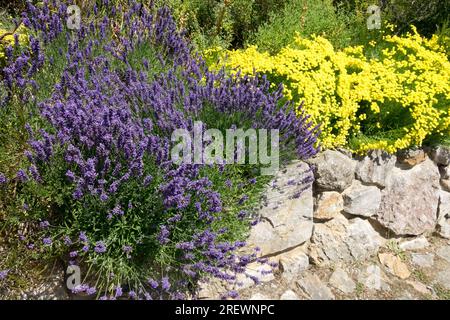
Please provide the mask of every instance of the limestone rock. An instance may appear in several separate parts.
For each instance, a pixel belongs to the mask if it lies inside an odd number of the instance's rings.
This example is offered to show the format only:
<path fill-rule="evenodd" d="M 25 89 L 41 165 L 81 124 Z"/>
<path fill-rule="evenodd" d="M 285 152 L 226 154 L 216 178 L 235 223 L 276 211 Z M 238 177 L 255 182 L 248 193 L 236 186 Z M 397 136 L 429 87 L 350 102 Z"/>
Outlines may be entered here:
<path fill-rule="evenodd" d="M 424 236 L 420 236 L 420 237 L 400 243 L 399 248 L 403 250 L 420 250 L 425 248 L 429 246 L 430 245 L 428 241 Z"/>
<path fill-rule="evenodd" d="M 437 273 L 435 279 L 437 283 L 443 287 L 448 290 L 450 290 L 450 269 L 446 269 Z"/>
<path fill-rule="evenodd" d="M 424 268 L 428 268 L 433 266 L 434 262 L 434 255 L 430 253 L 424 254 L 417 253 L 413 253 L 411 256 L 411 260 L 414 265 Z"/>
<path fill-rule="evenodd" d="M 385 266 L 390 273 L 400 278 L 401 279 L 408 279 L 411 274 L 406 264 L 402 262 L 400 258 L 392 254 L 388 253 L 380 253 L 379 255 L 379 259 L 381 263 Z"/>
<path fill-rule="evenodd" d="M 291 290 L 287 290 L 280 296 L 280 300 L 300 300 L 300 299 L 297 294 L 293 291 Z"/>
<path fill-rule="evenodd" d="M 444 247 L 440 247 L 436 252 L 437 255 L 443 259 L 450 263 L 450 246 L 442 246 Z"/>
<path fill-rule="evenodd" d="M 394 168 L 396 161 L 396 157 L 385 152 L 381 150 L 373 150 L 368 153 L 369 154 L 357 163 L 356 170 L 356 174 L 357 178 L 365 183 L 370 184 L 374 184 L 384 188 L 386 178 L 390 172 Z"/>
<path fill-rule="evenodd" d="M 450 147 L 439 146 L 433 150 L 432 151 L 431 155 L 433 159 L 436 164 L 444 166 L 448 166 L 450 163 Z"/>
<path fill-rule="evenodd" d="M 271 265 L 266 264 L 262 264 L 255 262 L 248 265 L 246 269 L 245 273 L 237 275 L 236 281 L 239 289 L 245 289 L 257 285 L 253 279 L 255 278 L 261 283 L 265 282 L 269 282 L 275 279 Z"/>
<path fill-rule="evenodd" d="M 447 239 L 450 239 L 450 218 L 441 218 L 438 222 L 438 224 L 437 231 L 440 236 Z"/>
<path fill-rule="evenodd" d="M 310 185 L 302 192 L 305 186 L 301 181 L 308 175 L 312 175 L 307 164 L 300 161 L 296 161 L 279 171 L 269 186 L 266 195 L 265 203 L 259 213 L 262 221 L 252 228 L 246 249 L 249 251 L 253 248 L 260 247 L 262 255 L 274 254 L 281 251 L 298 246 L 306 241 L 311 237 L 313 225 L 313 205 L 312 186 Z"/>
<path fill-rule="evenodd" d="M 410 285 L 418 292 L 425 295 L 426 294 L 430 294 L 430 291 L 426 285 L 422 283 L 417 281 L 407 280 L 406 283 Z"/>
<path fill-rule="evenodd" d="M 319 194 L 316 199 L 315 202 L 314 218 L 321 220 L 328 220 L 332 219 L 343 210 L 344 206 L 342 195 L 340 193 L 333 191 L 328 192 L 324 192 Z"/>
<path fill-rule="evenodd" d="M 220 280 L 215 278 L 212 278 L 207 280 L 201 281 L 199 281 L 198 286 L 198 290 L 197 295 L 198 299 L 202 299 L 206 300 L 213 299 L 220 299 L 221 294 L 226 292 L 227 291 L 226 284 L 221 281 Z"/>
<path fill-rule="evenodd" d="M 335 298 L 333 294 L 329 288 L 314 274 L 310 273 L 305 273 L 297 282 L 298 287 L 311 299 L 314 300 L 334 300 Z"/>
<path fill-rule="evenodd" d="M 282 272 L 282 277 L 288 281 L 291 281 L 304 271 L 308 269 L 309 265 L 309 258 L 304 252 L 303 248 L 299 247 L 278 256 L 279 258 L 279 262 L 280 268 Z"/>
<path fill-rule="evenodd" d="M 360 271 L 358 277 L 358 282 L 364 285 L 367 289 L 371 290 L 382 291 L 380 290 L 386 291 L 390 291 L 389 285 L 384 281 L 382 272 L 380 268 L 376 265 L 371 265 L 366 268 Z"/>
<path fill-rule="evenodd" d="M 340 268 L 337 268 L 333 273 L 330 278 L 329 281 L 330 285 L 337 289 L 346 294 L 348 294 L 352 293 L 356 289 L 356 285 L 354 282 L 344 270 Z"/>
<path fill-rule="evenodd" d="M 359 218 L 355 218 L 350 221 L 346 219 L 343 215 L 339 215 L 334 219 L 325 223 L 315 224 L 315 227 L 309 254 L 313 262 L 318 265 L 322 264 L 326 265 L 335 262 L 361 260 L 377 252 L 379 248 L 384 242 L 381 236 L 376 232 L 368 221 Z"/>
<path fill-rule="evenodd" d="M 446 218 L 450 217 L 450 192 L 444 191 L 445 190 L 440 190 L 439 193 L 439 218 Z"/>
<path fill-rule="evenodd" d="M 349 187 L 354 179 L 355 169 L 356 164 L 355 161 L 339 152 L 331 150 L 326 150 L 314 158 L 308 161 L 309 163 L 315 166 L 315 172 L 316 184 L 320 189 L 333 191 L 335 190 L 342 191 Z"/>
<path fill-rule="evenodd" d="M 377 215 L 378 221 L 398 235 L 419 235 L 425 232 L 434 230 L 436 225 L 436 217 L 439 195 L 438 191 L 439 185 L 439 173 L 437 168 L 432 161 L 429 159 L 409 170 L 402 170 L 399 168 L 394 168 L 391 172 L 386 181 L 386 187 L 382 192 L 382 198 L 380 208 Z"/>
<path fill-rule="evenodd" d="M 381 191 L 375 186 L 366 186 L 362 185 L 360 181 L 355 180 L 352 185 L 343 192 L 344 207 L 344 211 L 350 214 L 355 215 L 361 216 L 370 217 L 377 213 L 381 202 Z"/>
<path fill-rule="evenodd" d="M 413 167 L 421 163 L 427 159 L 427 156 L 425 152 L 421 149 L 406 149 L 408 150 L 403 150 L 398 152 L 397 158 L 400 163 L 408 167 Z"/>

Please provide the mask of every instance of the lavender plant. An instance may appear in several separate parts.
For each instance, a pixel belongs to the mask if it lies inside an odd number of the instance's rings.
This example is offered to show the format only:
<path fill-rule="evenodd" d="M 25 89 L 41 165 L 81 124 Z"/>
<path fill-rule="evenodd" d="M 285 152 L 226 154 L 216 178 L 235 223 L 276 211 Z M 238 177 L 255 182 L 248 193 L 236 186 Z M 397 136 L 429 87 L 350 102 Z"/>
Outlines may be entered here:
<path fill-rule="evenodd" d="M 120 11 L 104 0 L 101 13 L 108 12 L 103 18 L 97 17 L 77 31 L 69 31 L 64 28 L 66 4 L 45 1 L 40 8 L 29 4 L 21 19 L 33 33 L 30 49 L 18 47 L 9 51 L 8 64 L 2 71 L 2 108 L 26 107 L 23 124 L 26 140 L 21 168 L 13 173 L 0 174 L 0 186 L 14 184 L 16 192 L 14 199 L 14 218 L 5 218 L 3 223 L 27 223 L 32 231 L 19 233 L 20 242 L 38 256 L 60 258 L 83 267 L 83 283 L 73 290 L 106 299 L 124 297 L 154 299 L 180 299 L 195 296 L 198 279 L 214 277 L 235 284 L 237 274 L 244 273 L 247 265 L 257 259 L 257 252 L 246 254 L 238 253 L 245 244 L 245 238 L 255 220 L 251 213 L 252 204 L 257 200 L 268 178 L 258 176 L 258 165 L 229 166 L 175 165 L 170 161 L 170 133 L 179 128 L 193 130 L 194 121 L 201 120 L 208 127 L 223 129 L 230 127 L 280 129 L 283 152 L 306 160 L 317 152 L 315 146 L 318 128 L 312 126 L 307 115 L 295 116 L 291 103 L 283 98 L 281 86 L 273 92 L 268 81 L 260 77 L 227 76 L 224 72 L 211 73 L 178 31 L 168 9 L 153 10 L 136 3 L 119 19 Z M 57 78 L 48 95 L 40 93 L 39 77 L 57 64 Z M 51 49 L 56 43 L 60 48 L 57 52 Z M 116 22 L 121 19 L 125 22 L 120 28 Z M 309 183 L 308 178 L 297 183 Z M 94 16 L 100 8 L 94 7 Z"/>

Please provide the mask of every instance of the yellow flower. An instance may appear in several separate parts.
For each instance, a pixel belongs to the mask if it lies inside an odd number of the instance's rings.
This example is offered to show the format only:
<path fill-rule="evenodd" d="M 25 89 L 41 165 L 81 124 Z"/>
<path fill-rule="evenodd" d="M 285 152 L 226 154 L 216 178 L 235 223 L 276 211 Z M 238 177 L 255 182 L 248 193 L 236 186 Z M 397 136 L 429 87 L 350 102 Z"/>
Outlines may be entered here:
<path fill-rule="evenodd" d="M 304 100 L 304 107 L 316 124 L 321 124 L 322 132 L 320 142 L 326 148 L 347 145 L 351 138 L 356 152 L 364 152 L 370 149 L 383 149 L 391 152 L 414 145 L 420 145 L 429 135 L 443 132 L 447 135 L 450 129 L 450 62 L 435 38 L 430 39 L 422 38 L 413 27 L 411 34 L 404 36 L 385 36 L 384 41 L 390 45 L 382 50 L 379 57 L 370 59 L 365 57 L 363 46 L 350 47 L 337 52 L 328 40 L 319 36 L 308 39 L 297 37 L 292 45 L 285 47 L 276 55 L 258 51 L 256 45 L 243 50 L 229 51 L 221 55 L 221 62 L 231 73 L 239 70 L 247 74 L 252 74 L 256 71 L 267 75 L 268 79 L 276 83 L 283 82 L 285 95 L 299 104 Z M 370 134 L 379 138 L 365 137 L 361 129 L 370 124 L 377 131 Z"/>

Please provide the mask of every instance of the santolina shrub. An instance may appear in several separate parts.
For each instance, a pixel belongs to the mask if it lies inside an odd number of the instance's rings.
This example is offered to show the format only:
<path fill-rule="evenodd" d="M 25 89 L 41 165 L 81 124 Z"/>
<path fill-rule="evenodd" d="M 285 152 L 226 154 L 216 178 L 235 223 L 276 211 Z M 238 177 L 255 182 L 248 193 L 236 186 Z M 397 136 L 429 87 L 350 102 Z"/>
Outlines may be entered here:
<path fill-rule="evenodd" d="M 26 126 L 29 139 L 24 155 L 26 165 L 13 175 L 0 175 L 3 185 L 14 184 L 18 194 L 10 221 L 30 225 L 31 232 L 19 232 L 19 239 L 34 255 L 64 258 L 70 263 L 83 266 L 83 283 L 73 291 L 114 299 L 126 294 L 132 298 L 184 298 L 194 294 L 198 279 L 214 277 L 236 284 L 236 274 L 244 273 L 247 265 L 254 260 L 265 263 L 256 253 L 242 254 L 237 252 L 245 245 L 245 235 L 257 220 L 251 213 L 251 202 L 264 187 L 264 178 L 258 176 L 259 168 L 255 165 L 235 166 L 175 165 L 170 161 L 170 135 L 176 129 L 192 130 L 195 121 L 202 121 L 205 128 L 260 128 L 280 130 L 280 143 L 283 154 L 305 159 L 315 154 L 318 131 L 306 114 L 295 114 L 294 105 L 283 98 L 282 87 L 272 91 L 270 82 L 263 78 L 210 72 L 200 58 L 192 53 L 184 38 L 178 32 L 168 9 L 148 10 L 139 4 L 133 4 L 124 14 L 105 0 L 102 9 L 108 14 L 74 32 L 64 30 L 66 4 L 44 2 L 40 8 L 29 5 L 22 18 L 24 25 L 35 35 L 30 37 L 30 50 L 9 50 L 8 63 L 3 70 L 3 107 L 11 105 L 19 98 L 24 105 L 35 106 L 38 120 Z M 34 79 L 63 57 L 64 67 L 48 98 L 38 102 L 39 85 Z M 46 55 L 46 49 L 62 38 L 66 44 L 54 55 Z M 305 172 L 305 177 L 298 184 L 303 185 L 311 182 L 310 172 Z M 124 20 L 123 28 L 118 28 L 115 21 Z"/>
<path fill-rule="evenodd" d="M 361 46 L 347 48 L 341 51 L 336 51 L 327 39 L 320 37 L 306 39 L 297 37 L 294 44 L 284 48 L 276 55 L 258 51 L 257 47 L 252 46 L 245 50 L 228 51 L 222 58 L 222 62 L 230 70 L 238 69 L 245 74 L 251 74 L 255 71 L 265 74 L 273 83 L 283 82 L 286 96 L 296 101 L 305 101 L 305 109 L 312 117 L 314 123 L 320 123 L 322 132 L 320 140 L 324 148 L 350 145 L 356 152 L 364 152 L 371 149 L 384 149 L 390 152 L 421 144 L 429 135 L 449 135 L 450 121 L 450 63 L 443 49 L 439 45 L 436 36 L 429 40 L 422 37 L 414 31 L 404 37 L 394 36 L 385 36 L 383 49 L 378 56 L 372 56 L 374 50 L 365 49 Z"/>

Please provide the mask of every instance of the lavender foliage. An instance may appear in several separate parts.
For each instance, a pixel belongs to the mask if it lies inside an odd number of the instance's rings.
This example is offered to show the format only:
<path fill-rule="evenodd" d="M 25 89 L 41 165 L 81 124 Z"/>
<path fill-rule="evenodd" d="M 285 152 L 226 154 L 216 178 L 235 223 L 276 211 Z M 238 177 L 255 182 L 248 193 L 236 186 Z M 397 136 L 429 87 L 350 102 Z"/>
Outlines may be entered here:
<path fill-rule="evenodd" d="M 226 175 L 228 168 L 214 168 L 204 165 L 173 165 L 169 156 L 171 132 L 182 127 L 192 131 L 195 120 L 203 120 L 208 127 L 218 125 L 204 114 L 214 114 L 216 119 L 233 119 L 239 121 L 231 125 L 280 130 L 282 148 L 295 152 L 298 158 L 305 159 L 315 155 L 318 128 L 313 127 L 307 115 L 296 117 L 291 103 L 284 100 L 281 87 L 273 91 L 265 77 L 234 76 L 209 71 L 202 59 L 191 51 L 189 44 L 178 31 L 168 9 L 155 10 L 138 3 L 131 4 L 123 16 L 125 28 L 112 28 L 119 11 L 106 0 L 92 23 L 86 23 L 77 31 L 65 30 L 67 4 L 46 1 L 38 8 L 29 3 L 21 21 L 35 34 L 30 40 L 30 49 L 16 52 L 2 72 L 4 94 L 0 108 L 17 95 L 25 103 L 33 102 L 44 125 L 38 129 L 28 126 L 29 138 L 26 154 L 28 165 L 17 172 L 15 182 L 19 183 L 32 212 L 41 228 L 41 243 L 58 254 L 63 250 L 73 263 L 86 264 L 100 276 L 97 287 L 81 286 L 76 291 L 112 299 L 122 297 L 126 289 L 130 298 L 186 298 L 200 278 L 213 277 L 232 283 L 257 256 L 257 252 L 245 256 L 237 252 L 246 244 L 233 231 L 250 228 L 254 221 L 244 208 L 250 197 L 239 190 L 240 197 L 233 203 L 238 209 L 230 214 L 226 207 L 217 181 L 211 178 L 219 172 L 224 176 L 223 184 L 228 189 L 237 184 Z M 65 67 L 49 98 L 35 102 L 38 87 L 34 78 L 46 64 L 53 64 L 57 57 L 45 55 L 45 49 L 61 37 L 65 42 L 66 51 L 60 50 L 59 55 L 65 58 Z M 242 177 L 242 182 L 251 188 L 258 183 L 256 177 Z M 0 173 L 0 185 L 8 183 L 6 177 Z M 38 190 L 45 190 L 45 202 Z M 46 202 L 52 200 L 51 210 Z M 234 290 L 229 296 L 236 297 Z"/>

